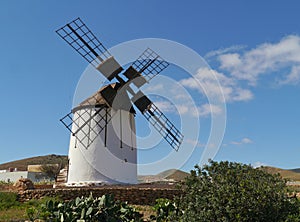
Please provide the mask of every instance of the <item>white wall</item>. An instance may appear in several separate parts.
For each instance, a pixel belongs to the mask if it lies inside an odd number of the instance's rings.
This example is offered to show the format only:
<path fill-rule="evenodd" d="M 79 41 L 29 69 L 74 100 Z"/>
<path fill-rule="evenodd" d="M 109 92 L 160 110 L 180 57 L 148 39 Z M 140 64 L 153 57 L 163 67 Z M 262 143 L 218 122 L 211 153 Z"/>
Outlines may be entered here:
<path fill-rule="evenodd" d="M 28 172 L 26 171 L 19 171 L 15 172 L 6 172 L 0 173 L 0 181 L 10 182 L 14 182 L 21 178 L 21 177 L 26 178 L 28 178 Z"/>
<path fill-rule="evenodd" d="M 48 180 L 50 179 L 45 176 L 44 176 L 40 173 L 24 171 L 18 171 L 14 172 L 4 172 L 0 173 L 0 181 L 4 181 L 6 182 L 11 181 L 9 182 L 14 182 L 21 178 L 27 178 L 31 180 L 32 182 L 36 182 Z"/>

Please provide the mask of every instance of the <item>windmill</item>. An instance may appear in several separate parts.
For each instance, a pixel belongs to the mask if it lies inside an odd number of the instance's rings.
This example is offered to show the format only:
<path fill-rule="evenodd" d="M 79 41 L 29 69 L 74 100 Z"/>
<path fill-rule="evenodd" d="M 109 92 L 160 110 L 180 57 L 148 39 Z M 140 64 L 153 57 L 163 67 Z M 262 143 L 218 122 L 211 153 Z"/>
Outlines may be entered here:
<path fill-rule="evenodd" d="M 57 34 L 63 39 L 85 59 L 89 63 L 97 69 L 110 83 L 99 89 L 96 93 L 79 104 L 60 120 L 71 133 L 69 149 L 69 160 L 67 185 L 74 185 L 90 183 L 101 184 L 106 183 L 110 184 L 117 183 L 137 183 L 137 156 L 135 126 L 135 110 L 133 104 L 141 113 L 170 145 L 173 149 L 178 150 L 183 140 L 183 135 L 145 94 L 139 89 L 154 77 L 163 71 L 170 64 L 148 47 L 127 69 L 123 68 L 83 22 L 79 17 L 56 31 Z"/>

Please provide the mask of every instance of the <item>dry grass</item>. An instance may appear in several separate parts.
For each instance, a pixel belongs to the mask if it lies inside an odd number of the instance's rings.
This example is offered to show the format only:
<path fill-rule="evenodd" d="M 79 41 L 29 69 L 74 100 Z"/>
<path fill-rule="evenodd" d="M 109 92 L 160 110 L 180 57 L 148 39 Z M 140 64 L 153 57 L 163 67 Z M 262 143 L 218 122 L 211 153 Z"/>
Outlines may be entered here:
<path fill-rule="evenodd" d="M 21 208 L 12 208 L 0 211 L 0 220 L 1 222 L 8 221 L 18 221 L 18 220 L 22 221 L 26 219 L 27 219 L 25 215 L 25 208 L 19 207 Z"/>
<path fill-rule="evenodd" d="M 153 210 L 153 206 L 145 205 L 130 205 L 133 207 L 138 211 L 143 214 L 143 220 L 147 221 L 149 220 L 151 215 L 156 215 L 156 213 L 154 209 Z"/>
<path fill-rule="evenodd" d="M 266 167 L 262 167 L 261 169 L 267 172 L 272 174 L 276 174 L 279 173 L 283 179 L 284 178 L 290 180 L 296 181 L 300 181 L 300 173 L 298 173 L 298 169 L 287 170 L 273 167 L 265 166 Z"/>

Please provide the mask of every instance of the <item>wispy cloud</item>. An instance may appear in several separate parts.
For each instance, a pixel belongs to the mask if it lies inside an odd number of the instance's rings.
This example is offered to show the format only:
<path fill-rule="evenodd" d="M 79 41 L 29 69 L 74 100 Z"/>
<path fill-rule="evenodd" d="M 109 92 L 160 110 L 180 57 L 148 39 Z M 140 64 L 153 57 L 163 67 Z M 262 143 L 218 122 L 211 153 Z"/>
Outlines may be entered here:
<path fill-rule="evenodd" d="M 172 103 L 168 101 L 156 101 L 155 104 L 162 112 L 167 112 L 165 113 L 169 112 L 169 113 L 171 112 L 172 113 L 176 112 L 176 109 Z"/>
<path fill-rule="evenodd" d="M 187 104 L 181 105 L 177 107 L 180 114 L 184 114 L 191 115 L 194 117 L 207 117 L 211 115 L 218 115 L 223 113 L 223 108 L 217 105 L 205 103 L 206 104 L 204 104 L 200 106 L 196 106 L 192 104 Z"/>
<path fill-rule="evenodd" d="M 264 166 L 268 166 L 268 164 L 258 161 L 254 163 L 251 165 L 255 168 L 258 168 Z"/>
<path fill-rule="evenodd" d="M 245 101 L 250 100 L 254 97 L 252 93 L 249 89 L 245 89 L 239 86 L 237 81 L 233 78 L 229 77 L 222 73 L 208 68 L 202 68 L 198 70 L 195 76 L 181 80 L 180 83 L 184 86 L 188 88 L 197 90 L 205 95 L 210 98 L 217 99 L 217 101 L 221 101 L 225 99 L 228 102 Z"/>
<path fill-rule="evenodd" d="M 176 101 L 176 106 L 168 101 L 155 101 L 156 105 L 164 112 L 175 113 L 182 115 L 191 115 L 197 117 L 207 117 L 212 114 L 219 114 L 223 112 L 222 108 L 215 104 L 226 102 L 233 102 L 248 101 L 254 98 L 251 88 L 255 86 L 258 79 L 262 75 L 285 70 L 285 75 L 275 77 L 277 85 L 296 84 L 300 84 L 300 37 L 295 35 L 290 35 L 283 38 L 278 43 L 267 43 L 261 44 L 254 48 L 249 50 L 244 50 L 246 46 L 240 45 L 234 46 L 222 49 L 215 50 L 207 53 L 205 57 L 216 57 L 220 63 L 218 69 L 212 69 L 208 67 L 200 68 L 194 76 L 180 80 L 179 83 L 183 86 L 190 89 L 196 90 L 209 99 L 210 104 L 195 105 L 191 103 L 187 103 L 183 95 L 175 91 L 173 96 Z M 162 91 L 166 88 L 161 84 L 157 84 L 151 87 L 145 91 Z M 234 141 L 231 143 L 237 145 L 251 143 L 245 138 L 241 141 Z M 242 84 L 242 80 L 250 84 Z M 211 101 L 218 101 L 213 105 Z"/>
<path fill-rule="evenodd" d="M 234 46 L 233 46 L 225 48 L 219 48 L 221 49 L 211 51 L 207 53 L 204 57 L 204 58 L 208 58 L 216 56 L 227 53 L 231 52 L 238 51 L 245 48 L 247 46 L 243 45 L 236 45 Z"/>
<path fill-rule="evenodd" d="M 195 104 L 188 103 L 184 103 L 175 105 L 168 101 L 156 101 L 155 103 L 156 105 L 162 112 L 167 113 L 176 113 L 182 115 L 191 115 L 194 117 L 206 117 L 210 115 L 217 115 L 222 113 L 223 112 L 222 108 L 217 105 L 211 104 L 206 103 L 200 106 L 196 106 Z"/>
<path fill-rule="evenodd" d="M 151 99 L 158 108 L 165 114 L 169 113 L 173 114 L 184 115 L 192 117 L 209 117 L 209 116 L 222 114 L 225 110 L 224 109 L 224 104 L 213 103 L 209 104 L 210 103 L 197 104 L 194 98 L 183 89 L 182 85 L 175 83 L 177 84 L 164 86 L 164 83 L 159 83 L 151 87 L 147 87 L 144 91 L 148 94 L 152 95 Z M 186 79 L 187 82 L 191 80 Z M 165 90 L 168 89 L 168 92 Z"/>
<path fill-rule="evenodd" d="M 205 147 L 212 148 L 216 148 L 216 144 L 212 143 L 202 143 L 199 141 L 194 139 L 186 138 L 185 142 L 195 147 L 203 148 Z"/>
<path fill-rule="evenodd" d="M 205 147 L 205 144 L 201 143 L 200 141 L 188 138 L 186 138 L 185 142 L 195 147 L 197 147 L 201 148 Z"/>
<path fill-rule="evenodd" d="M 156 85 L 152 84 L 154 85 L 147 85 L 147 87 L 145 87 L 144 92 L 148 93 L 149 92 L 153 92 L 158 91 L 164 89 L 164 88 L 163 84 L 154 84 Z"/>
<path fill-rule="evenodd" d="M 289 74 L 282 78 L 283 79 L 278 79 L 277 82 L 279 85 L 295 85 L 300 83 L 300 65 L 298 66 L 293 66 Z"/>
<path fill-rule="evenodd" d="M 239 141 L 231 141 L 230 144 L 235 145 L 239 145 L 250 144 L 254 142 L 250 139 L 246 137 L 244 138 L 243 138 Z"/>
<path fill-rule="evenodd" d="M 295 84 L 300 82 L 300 37 L 296 35 L 290 35 L 285 37 L 276 43 L 266 43 L 259 45 L 255 48 L 241 53 L 227 53 L 219 54 L 218 58 L 220 62 L 220 68 L 225 71 L 230 73 L 232 77 L 238 80 L 245 80 L 251 85 L 256 85 L 258 78 L 262 75 L 273 73 L 275 73 L 284 69 L 289 69 L 290 73 L 279 81 L 280 84 Z"/>
<path fill-rule="evenodd" d="M 215 99 L 218 101 L 235 102 L 248 101 L 254 98 L 253 89 L 261 75 L 274 74 L 278 74 L 274 78 L 274 82 L 278 85 L 293 85 L 300 84 L 300 36 L 294 35 L 290 35 L 283 38 L 279 41 L 275 43 L 265 43 L 261 44 L 256 47 L 249 50 L 245 50 L 246 47 L 242 45 L 233 46 L 212 51 L 205 55 L 206 58 L 215 58 L 220 62 L 219 67 L 212 68 L 202 68 L 191 78 L 182 79 L 180 83 L 184 86 L 191 89 L 197 90 L 209 98 Z M 203 108 L 200 113 L 204 114 Z"/>
<path fill-rule="evenodd" d="M 201 106 L 197 107 L 198 116 L 207 116 L 212 114 L 217 115 L 223 113 L 222 108 L 217 105 L 211 104 L 204 104 Z"/>

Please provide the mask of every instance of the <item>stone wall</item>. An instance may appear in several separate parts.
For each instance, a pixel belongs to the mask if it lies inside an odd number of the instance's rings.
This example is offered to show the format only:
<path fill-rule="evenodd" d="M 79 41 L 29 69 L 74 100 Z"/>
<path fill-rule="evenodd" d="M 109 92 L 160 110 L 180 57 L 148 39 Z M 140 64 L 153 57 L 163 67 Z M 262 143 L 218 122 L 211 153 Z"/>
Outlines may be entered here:
<path fill-rule="evenodd" d="M 19 192 L 19 201 L 27 201 L 31 199 L 39 199 L 46 196 L 49 197 L 53 197 L 58 196 L 64 200 L 68 200 L 83 196 L 89 196 L 92 191 L 94 197 L 101 196 L 105 194 L 113 194 L 116 200 L 126 201 L 131 204 L 147 205 L 151 205 L 155 204 L 155 200 L 159 198 L 165 198 L 172 199 L 176 196 L 180 195 L 181 191 L 175 188 L 159 188 L 123 187 L 101 187 L 97 188 L 76 188 L 54 189 L 42 189 L 28 190 Z"/>
<path fill-rule="evenodd" d="M 14 184 L 0 184 L 0 192 L 11 191 L 18 191 L 15 189 L 17 188 L 12 185 Z M 36 184 L 34 185 L 35 189 L 49 189 L 53 188 L 53 185 L 49 184 L 40 184 L 42 185 L 38 184 L 38 185 Z"/>

